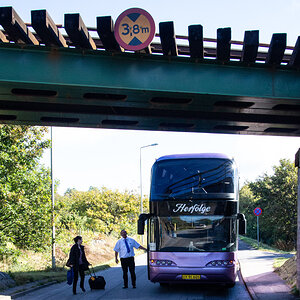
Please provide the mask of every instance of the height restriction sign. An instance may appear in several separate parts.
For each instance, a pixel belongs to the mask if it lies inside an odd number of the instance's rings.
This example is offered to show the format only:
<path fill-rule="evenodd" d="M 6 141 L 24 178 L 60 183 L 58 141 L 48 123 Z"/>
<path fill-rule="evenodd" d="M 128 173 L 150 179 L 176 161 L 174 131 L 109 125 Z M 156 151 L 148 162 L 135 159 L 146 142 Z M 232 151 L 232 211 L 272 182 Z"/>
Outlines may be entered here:
<path fill-rule="evenodd" d="M 125 11 L 117 18 L 114 33 L 116 39 L 119 45 L 125 49 L 135 51 L 141 50 L 145 48 L 150 44 L 154 37 L 155 33 L 155 24 L 153 19 L 151 15 L 146 11 L 142 9 L 138 8 L 132 8 Z"/>

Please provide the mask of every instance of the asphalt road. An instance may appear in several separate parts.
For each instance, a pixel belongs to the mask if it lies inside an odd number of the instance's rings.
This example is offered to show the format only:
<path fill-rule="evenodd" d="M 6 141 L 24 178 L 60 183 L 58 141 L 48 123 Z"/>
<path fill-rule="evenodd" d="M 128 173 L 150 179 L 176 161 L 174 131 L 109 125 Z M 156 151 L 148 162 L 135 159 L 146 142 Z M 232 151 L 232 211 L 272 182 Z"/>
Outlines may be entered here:
<path fill-rule="evenodd" d="M 273 272 L 273 262 L 275 258 L 289 258 L 293 256 L 293 254 L 274 253 L 266 251 L 255 250 L 249 245 L 242 241 L 239 241 L 239 250 L 238 255 L 240 263 L 242 268 L 241 271 L 244 277 L 256 276 L 256 275 L 268 272 Z"/>
<path fill-rule="evenodd" d="M 242 282 L 238 279 L 235 287 L 230 289 L 215 285 L 211 286 L 172 285 L 165 287 L 161 287 L 157 282 L 156 284 L 152 283 L 147 279 L 146 262 L 146 255 L 137 256 L 136 259 L 137 289 L 130 288 L 123 290 L 122 271 L 119 266 L 97 273 L 105 277 L 107 283 L 105 290 L 90 290 L 87 281 L 90 276 L 86 276 L 86 280 L 85 285 L 86 291 L 84 294 L 78 286 L 77 296 L 72 294 L 72 288 L 65 283 L 57 284 L 44 288 L 28 294 L 17 299 L 26 300 L 55 300 L 82 299 L 87 300 L 91 299 L 95 300 L 100 299 L 153 299 L 192 300 L 213 299 L 224 300 L 228 299 L 232 300 L 236 299 L 241 300 L 251 300 Z"/>

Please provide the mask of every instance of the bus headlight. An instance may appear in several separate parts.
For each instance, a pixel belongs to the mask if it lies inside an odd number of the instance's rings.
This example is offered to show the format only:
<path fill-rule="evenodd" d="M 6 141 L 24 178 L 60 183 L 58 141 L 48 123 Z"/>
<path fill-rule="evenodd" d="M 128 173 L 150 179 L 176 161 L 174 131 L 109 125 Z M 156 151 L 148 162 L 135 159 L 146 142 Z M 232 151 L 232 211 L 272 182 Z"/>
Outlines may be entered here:
<path fill-rule="evenodd" d="M 236 262 L 233 260 L 216 260 L 212 261 L 206 264 L 206 267 L 230 267 L 234 266 Z"/>
<path fill-rule="evenodd" d="M 151 259 L 150 261 L 150 265 L 153 266 L 157 266 L 164 267 L 164 266 L 168 267 L 172 266 L 176 266 L 176 265 L 173 261 L 167 260 L 163 260 Z"/>

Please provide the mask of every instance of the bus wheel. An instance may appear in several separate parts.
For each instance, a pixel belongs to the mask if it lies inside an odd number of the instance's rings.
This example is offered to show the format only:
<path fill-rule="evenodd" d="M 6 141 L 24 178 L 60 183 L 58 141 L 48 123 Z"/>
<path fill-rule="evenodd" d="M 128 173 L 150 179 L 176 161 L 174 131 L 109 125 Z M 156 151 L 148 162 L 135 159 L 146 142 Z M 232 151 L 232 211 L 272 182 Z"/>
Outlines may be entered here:
<path fill-rule="evenodd" d="M 160 286 L 164 288 L 167 287 L 168 287 L 169 284 L 167 283 L 161 283 L 160 281 Z"/>
<path fill-rule="evenodd" d="M 228 288 L 233 288 L 235 286 L 236 282 L 232 282 L 234 283 L 229 283 L 225 284 L 225 287 Z"/>

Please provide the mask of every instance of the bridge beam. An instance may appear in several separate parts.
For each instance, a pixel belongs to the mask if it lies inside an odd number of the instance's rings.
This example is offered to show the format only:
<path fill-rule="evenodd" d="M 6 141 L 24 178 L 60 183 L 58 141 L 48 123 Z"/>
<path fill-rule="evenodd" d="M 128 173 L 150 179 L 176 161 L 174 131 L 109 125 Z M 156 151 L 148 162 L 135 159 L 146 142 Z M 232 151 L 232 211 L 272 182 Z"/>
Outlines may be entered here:
<path fill-rule="evenodd" d="M 233 62 L 219 64 L 214 61 L 206 60 L 198 62 L 190 58 L 176 57 L 165 57 L 158 55 L 140 55 L 128 53 L 110 53 L 101 51 L 70 49 L 51 49 L 47 47 L 23 46 L 8 44 L 0 44 L 0 112 L 2 119 L 16 123 L 48 124 L 78 126 L 162 130 L 284 135 L 300 135 L 300 73 L 295 70 L 284 67 L 268 68 L 263 64 L 246 67 Z"/>

